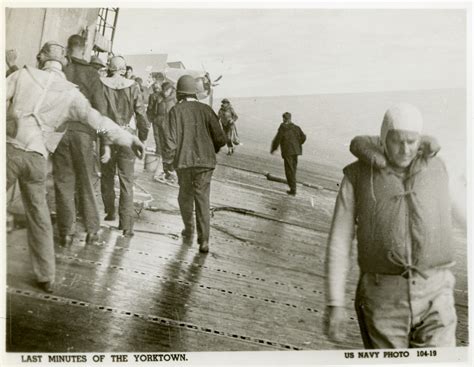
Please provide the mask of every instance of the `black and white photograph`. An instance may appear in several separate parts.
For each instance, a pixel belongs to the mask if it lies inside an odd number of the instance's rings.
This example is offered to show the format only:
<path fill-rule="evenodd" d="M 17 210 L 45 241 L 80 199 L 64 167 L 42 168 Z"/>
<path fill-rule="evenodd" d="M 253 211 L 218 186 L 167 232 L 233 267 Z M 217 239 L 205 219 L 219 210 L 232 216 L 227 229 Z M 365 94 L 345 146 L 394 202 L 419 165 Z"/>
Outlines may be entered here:
<path fill-rule="evenodd" d="M 145 364 L 208 365 L 273 363 L 283 365 L 362 364 L 468 362 L 472 355 L 469 337 L 469 186 L 471 182 L 471 12 L 471 3 L 348 3 L 230 3 L 155 3 L 134 7 L 130 3 L 27 5 L 4 2 L 5 105 L 4 164 L 4 234 L 2 282 L 1 365 L 141 365 Z"/>

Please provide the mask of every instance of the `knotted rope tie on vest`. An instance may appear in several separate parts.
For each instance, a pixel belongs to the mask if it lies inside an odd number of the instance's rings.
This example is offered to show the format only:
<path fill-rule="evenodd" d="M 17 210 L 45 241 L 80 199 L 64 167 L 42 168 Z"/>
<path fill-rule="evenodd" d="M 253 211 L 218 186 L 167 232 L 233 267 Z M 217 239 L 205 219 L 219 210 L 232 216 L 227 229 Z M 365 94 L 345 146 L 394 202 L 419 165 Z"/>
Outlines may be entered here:
<path fill-rule="evenodd" d="M 402 193 L 394 195 L 395 198 L 400 198 L 408 196 L 414 194 L 415 194 L 417 193 L 413 190 L 407 190 Z"/>
<path fill-rule="evenodd" d="M 428 277 L 426 274 L 415 265 L 410 264 L 399 254 L 395 252 L 391 251 L 389 251 L 387 255 L 389 261 L 396 265 L 404 268 L 404 270 L 400 275 L 404 277 L 408 276 L 407 275 L 411 276 L 412 272 L 416 272 L 422 277 L 426 280 Z"/>

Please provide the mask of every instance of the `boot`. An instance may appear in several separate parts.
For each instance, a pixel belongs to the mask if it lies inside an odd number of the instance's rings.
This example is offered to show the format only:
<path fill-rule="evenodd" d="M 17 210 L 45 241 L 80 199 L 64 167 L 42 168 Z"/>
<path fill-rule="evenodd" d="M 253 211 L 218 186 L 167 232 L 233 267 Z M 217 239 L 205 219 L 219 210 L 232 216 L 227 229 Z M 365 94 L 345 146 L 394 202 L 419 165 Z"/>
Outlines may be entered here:
<path fill-rule="evenodd" d="M 87 233 L 86 240 L 86 245 L 90 245 L 94 243 L 99 241 L 99 235 L 96 231 L 95 233 Z"/>
<path fill-rule="evenodd" d="M 209 251 L 209 246 L 208 241 L 202 241 L 204 242 L 200 243 L 199 248 L 199 252 L 204 253 L 208 253 Z"/>
<path fill-rule="evenodd" d="M 111 213 L 107 213 L 106 217 L 103 219 L 106 221 L 114 221 L 116 220 L 116 216 L 114 212 L 109 212 Z"/>
<path fill-rule="evenodd" d="M 69 247 L 73 242 L 73 236 L 69 235 L 64 235 L 66 236 L 61 236 L 60 239 L 59 245 L 62 247 Z"/>
<path fill-rule="evenodd" d="M 123 230 L 123 236 L 126 237 L 130 237 L 134 236 L 134 232 L 133 229 L 127 229 Z"/>
<path fill-rule="evenodd" d="M 53 293 L 54 291 L 54 283 L 49 281 L 45 282 L 38 282 L 37 284 L 40 289 L 47 293 Z"/>

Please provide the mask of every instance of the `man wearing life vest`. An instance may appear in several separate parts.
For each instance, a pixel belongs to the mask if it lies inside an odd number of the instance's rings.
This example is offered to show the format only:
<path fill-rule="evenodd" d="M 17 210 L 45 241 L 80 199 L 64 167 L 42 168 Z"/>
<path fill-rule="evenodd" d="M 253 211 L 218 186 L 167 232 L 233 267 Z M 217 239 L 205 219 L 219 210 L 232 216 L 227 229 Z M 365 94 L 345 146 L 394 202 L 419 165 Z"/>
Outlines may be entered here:
<path fill-rule="evenodd" d="M 355 303 L 362 339 L 365 347 L 369 349 L 396 348 L 454 347 L 457 318 L 454 305 L 454 289 L 455 279 L 449 268 L 454 265 L 453 258 L 454 251 L 451 239 L 451 214 L 447 172 L 444 163 L 435 155 L 439 148 L 433 139 L 427 141 L 421 137 L 423 120 L 419 109 L 407 104 L 399 104 L 386 111 L 383 121 L 379 141 L 375 143 L 372 137 L 358 137 L 352 141 L 351 150 L 358 160 L 344 168 L 344 177 L 337 197 L 327 250 L 327 316 L 326 331 L 331 340 L 340 341 L 344 333 L 345 280 L 349 269 L 353 236 L 356 231 L 360 276 Z"/>

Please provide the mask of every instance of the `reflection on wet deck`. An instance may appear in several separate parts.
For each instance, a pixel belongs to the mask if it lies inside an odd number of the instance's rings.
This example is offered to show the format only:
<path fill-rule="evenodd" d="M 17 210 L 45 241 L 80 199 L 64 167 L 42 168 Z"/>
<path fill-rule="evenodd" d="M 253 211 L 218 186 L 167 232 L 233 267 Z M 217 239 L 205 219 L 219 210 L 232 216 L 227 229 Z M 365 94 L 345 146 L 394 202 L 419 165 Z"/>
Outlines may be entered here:
<path fill-rule="evenodd" d="M 334 188 L 319 190 L 301 186 L 298 197 L 287 197 L 284 184 L 267 181 L 265 176 L 221 166 L 217 168 L 212 185 L 212 207 L 234 207 L 250 210 L 249 214 L 225 210 L 215 211 L 212 221 L 210 254 L 199 254 L 197 245 L 189 246 L 181 244 L 179 234 L 182 228 L 176 200 L 177 188 L 152 182 L 149 175 L 139 167 L 138 184 L 154 196 L 153 206 L 157 211 L 142 211 L 137 218 L 135 237 L 123 238 L 115 223 L 103 227 L 100 243 L 85 247 L 84 238 L 78 237 L 70 248 L 56 247 L 57 289 L 52 296 L 35 289 L 26 244 L 25 230 L 18 230 L 8 235 L 8 322 L 7 351 L 78 352 L 154 351 L 309 350 L 362 348 L 355 316 L 350 305 L 357 278 L 356 267 L 348 282 L 348 330 L 344 342 L 336 345 L 326 339 L 322 332 L 324 312 L 324 262 L 326 239 L 336 194 Z M 458 345 L 467 345 L 467 291 L 465 248 L 465 234 L 459 233 L 457 237 L 458 258 L 456 298 L 459 318 Z"/>

